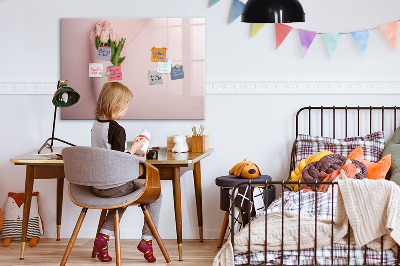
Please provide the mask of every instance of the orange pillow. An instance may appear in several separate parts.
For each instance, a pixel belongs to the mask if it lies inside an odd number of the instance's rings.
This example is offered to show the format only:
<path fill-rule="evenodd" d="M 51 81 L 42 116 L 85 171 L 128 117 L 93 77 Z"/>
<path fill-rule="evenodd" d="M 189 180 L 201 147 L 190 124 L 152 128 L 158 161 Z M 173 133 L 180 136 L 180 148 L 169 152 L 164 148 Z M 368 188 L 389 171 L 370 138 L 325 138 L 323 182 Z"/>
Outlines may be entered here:
<path fill-rule="evenodd" d="M 391 154 L 388 154 L 382 158 L 379 162 L 375 163 L 367 161 L 363 159 L 363 151 L 361 146 L 356 147 L 353 151 L 346 157 L 350 159 L 355 159 L 365 164 L 367 168 L 368 172 L 368 179 L 372 179 L 376 180 L 385 178 L 387 173 L 388 172 L 391 165 Z"/>

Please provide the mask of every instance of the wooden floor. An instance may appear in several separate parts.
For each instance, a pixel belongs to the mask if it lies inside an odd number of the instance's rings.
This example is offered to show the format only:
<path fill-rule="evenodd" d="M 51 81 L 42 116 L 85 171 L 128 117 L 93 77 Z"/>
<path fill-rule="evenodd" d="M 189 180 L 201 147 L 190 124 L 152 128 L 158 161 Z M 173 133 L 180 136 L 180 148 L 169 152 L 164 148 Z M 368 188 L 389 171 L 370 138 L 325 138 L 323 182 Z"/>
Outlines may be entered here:
<path fill-rule="evenodd" d="M 145 265 L 147 266 L 156 264 L 158 265 L 189 265 L 212 265 L 213 259 L 219 250 L 216 248 L 217 244 L 217 240 L 204 240 L 204 242 L 199 242 L 199 240 L 183 240 L 183 261 L 178 261 L 178 252 L 176 240 L 163 240 L 172 261 L 170 264 L 166 263 L 156 242 L 154 240 L 153 247 L 157 260 L 155 264 L 150 264 L 143 258 L 143 254 L 136 249 L 136 247 L 140 240 L 127 240 L 121 239 L 122 255 L 122 265 Z M 0 246 L 0 265 L 59 265 L 68 243 L 69 239 L 63 239 L 60 241 L 55 241 L 55 239 L 40 239 L 36 247 L 26 247 L 24 260 L 19 260 L 20 248 L 20 242 L 16 241 L 12 241 L 9 247 L 4 247 Z M 70 255 L 67 265 L 115 265 L 114 259 L 114 246 L 113 239 L 111 239 L 109 248 L 110 254 L 113 258 L 113 263 L 103 263 L 96 259 L 91 258 L 91 253 L 93 245 L 93 240 L 89 239 L 77 239 Z"/>

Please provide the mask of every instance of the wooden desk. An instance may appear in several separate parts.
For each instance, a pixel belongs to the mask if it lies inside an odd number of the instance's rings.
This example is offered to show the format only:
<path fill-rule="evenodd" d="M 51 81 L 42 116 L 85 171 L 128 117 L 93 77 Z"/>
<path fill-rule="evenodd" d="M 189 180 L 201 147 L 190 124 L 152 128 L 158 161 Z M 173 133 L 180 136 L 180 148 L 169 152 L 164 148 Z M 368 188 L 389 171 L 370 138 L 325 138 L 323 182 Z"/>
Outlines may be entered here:
<path fill-rule="evenodd" d="M 171 180 L 173 184 L 173 191 L 175 215 L 179 260 L 182 260 L 182 221 L 181 198 L 180 178 L 182 174 L 189 170 L 193 170 L 194 185 L 197 211 L 200 241 L 203 241 L 203 227 L 202 204 L 201 179 L 201 172 L 200 161 L 212 153 L 214 149 L 210 149 L 203 153 L 191 153 L 177 154 L 161 149 L 157 160 L 147 160 L 147 162 L 158 168 L 161 180 Z M 21 242 L 21 253 L 20 258 L 23 259 L 26 242 L 26 239 L 34 179 L 44 179 L 57 178 L 57 240 L 60 240 L 60 235 L 62 208 L 64 179 L 63 160 L 54 156 L 44 156 L 36 155 L 37 151 L 32 152 L 10 159 L 10 162 L 16 165 L 26 165 L 25 193 Z M 54 148 L 54 151 L 60 153 L 61 148 Z M 47 153 L 51 151 L 45 150 L 41 153 Z"/>

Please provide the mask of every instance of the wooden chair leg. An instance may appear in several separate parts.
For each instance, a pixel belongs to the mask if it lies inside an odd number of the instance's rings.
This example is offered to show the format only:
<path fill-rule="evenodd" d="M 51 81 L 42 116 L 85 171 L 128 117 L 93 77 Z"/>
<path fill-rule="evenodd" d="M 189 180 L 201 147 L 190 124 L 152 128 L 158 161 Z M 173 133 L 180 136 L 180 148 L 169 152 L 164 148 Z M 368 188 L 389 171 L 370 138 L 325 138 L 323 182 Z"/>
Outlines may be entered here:
<path fill-rule="evenodd" d="M 121 254 L 120 239 L 120 235 L 119 218 L 119 214 L 118 209 L 115 209 L 114 220 L 114 225 L 115 243 L 116 261 L 116 265 L 119 266 L 121 265 Z"/>
<path fill-rule="evenodd" d="M 229 220 L 229 211 L 226 211 L 225 214 L 223 222 L 221 229 L 219 240 L 217 246 L 217 248 L 221 248 L 223 240 L 224 240 L 224 238 L 228 224 Z"/>
<path fill-rule="evenodd" d="M 164 257 L 167 263 L 170 263 L 171 261 L 171 260 L 167 251 L 164 245 L 156 227 L 152 219 L 150 214 L 145 205 L 140 205 L 140 207 L 141 207 L 145 217 L 145 219 L 151 230 L 153 235 L 155 238 Z"/>
<path fill-rule="evenodd" d="M 84 219 L 87 212 L 87 208 L 82 208 L 82 210 L 77 222 L 74 230 L 71 237 L 65 252 L 61 262 L 60 265 L 63 266 L 65 265 L 71 252 L 73 246 L 78 234 Z"/>
<path fill-rule="evenodd" d="M 103 225 L 105 221 L 105 218 L 107 213 L 107 209 L 102 209 L 102 211 L 100 217 L 97 231 L 96 236 L 95 240 L 97 238 Z M 93 244 L 92 257 L 92 258 L 96 258 L 97 252 L 97 251 L 94 245 Z"/>

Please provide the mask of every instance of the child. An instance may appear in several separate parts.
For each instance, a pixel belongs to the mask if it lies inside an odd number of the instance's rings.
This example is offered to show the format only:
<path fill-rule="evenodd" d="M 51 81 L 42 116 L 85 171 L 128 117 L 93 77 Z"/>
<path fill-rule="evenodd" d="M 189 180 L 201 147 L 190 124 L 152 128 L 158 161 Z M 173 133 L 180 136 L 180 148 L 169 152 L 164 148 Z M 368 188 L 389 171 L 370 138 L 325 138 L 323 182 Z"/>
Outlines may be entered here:
<path fill-rule="evenodd" d="M 124 128 L 115 121 L 126 114 L 130 100 L 133 96 L 130 90 L 122 84 L 117 82 L 110 82 L 105 83 L 100 93 L 95 113 L 98 118 L 93 124 L 91 132 L 91 143 L 93 147 L 100 147 L 125 152 L 125 146 L 126 136 Z M 94 242 L 95 247 L 97 250 L 97 256 L 99 260 L 108 262 L 113 260 L 108 254 L 108 243 L 109 237 L 114 235 L 114 225 L 113 216 L 116 210 L 109 210 L 99 235 Z M 135 181 L 136 176 L 133 176 L 130 182 L 114 187 L 93 187 L 93 194 L 102 198 L 120 197 L 131 193 L 136 190 L 140 189 L 145 184 Z M 152 233 L 146 221 L 145 220 L 142 232 L 142 239 L 137 247 L 139 251 L 144 252 L 144 258 L 150 262 L 155 262 L 156 258 L 153 255 L 152 242 Z M 147 205 L 149 211 L 156 226 L 158 226 L 159 216 L 162 198 L 161 195 L 156 201 Z M 128 152 L 136 156 L 143 157 L 146 155 L 139 155 L 135 154 L 145 143 L 147 139 L 141 138 L 136 138 Z M 117 209 L 121 219 L 126 207 Z M 139 160 L 144 161 L 141 157 Z"/>

